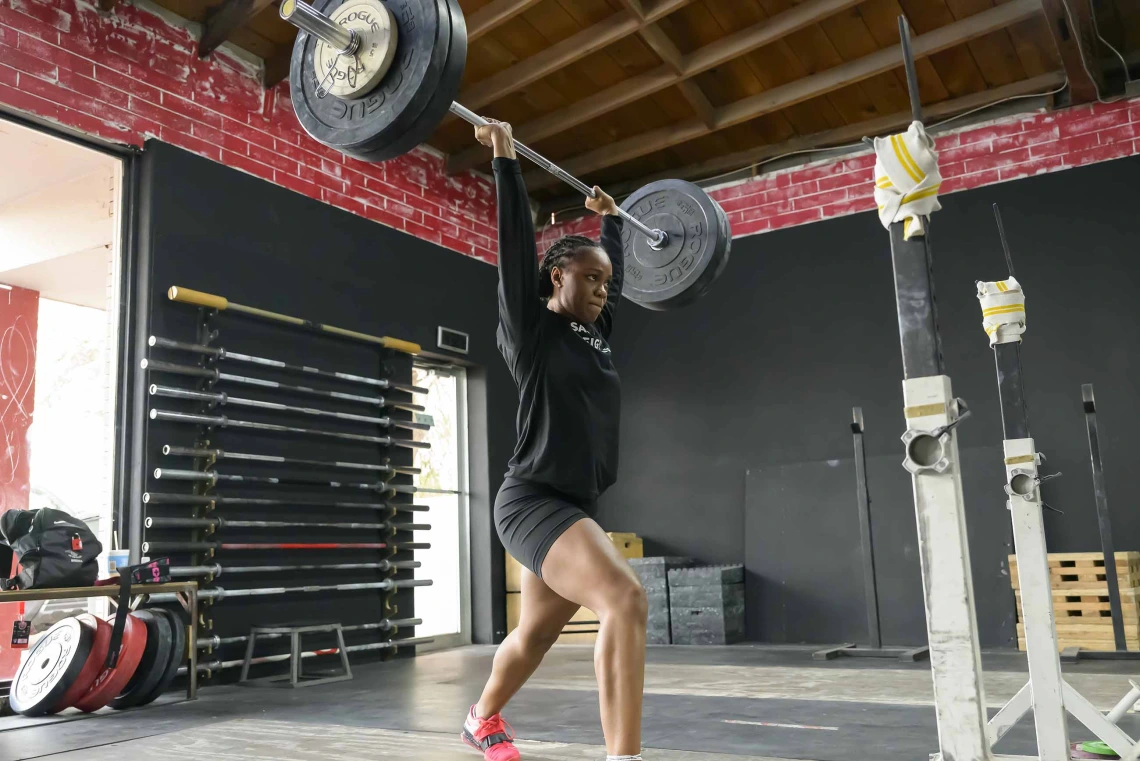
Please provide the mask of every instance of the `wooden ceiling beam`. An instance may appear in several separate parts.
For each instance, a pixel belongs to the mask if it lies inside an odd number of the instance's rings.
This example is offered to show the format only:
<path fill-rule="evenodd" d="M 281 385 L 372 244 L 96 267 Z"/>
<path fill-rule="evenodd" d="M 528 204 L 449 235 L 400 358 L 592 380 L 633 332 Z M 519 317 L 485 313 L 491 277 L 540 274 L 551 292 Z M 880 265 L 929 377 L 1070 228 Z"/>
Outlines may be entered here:
<path fill-rule="evenodd" d="M 1092 32 L 1093 28 L 1089 0 L 1042 0 L 1043 10 L 1048 21 L 1048 26 L 1068 77 L 1070 85 L 1070 97 L 1073 105 L 1095 101 L 1106 89 L 1106 81 L 1101 65 L 1097 41 Z"/>
<path fill-rule="evenodd" d="M 882 136 L 907 127 L 912 119 L 909 109 L 854 124 L 791 139 L 787 141 L 720 156 L 683 167 L 650 175 L 635 181 L 623 182 L 604 188 L 616 198 L 624 197 L 643 185 L 660 179 L 675 178 L 697 181 L 706 180 L 727 172 L 737 172 L 767 161 L 801 152 L 843 146 L 858 142 L 864 137 Z M 1046 95 L 1065 84 L 1067 75 L 1062 71 L 1057 71 L 976 93 L 924 106 L 924 118 L 930 120 L 932 130 L 937 128 L 936 120 L 949 118 L 995 105 L 1013 98 L 1022 98 L 1038 94 Z M 544 202 L 539 209 L 539 218 L 580 205 L 581 196 L 567 195 Z"/>
<path fill-rule="evenodd" d="M 264 60 L 263 83 L 264 89 L 270 89 L 283 80 L 288 79 L 293 45 L 289 44 L 280 47 L 276 53 Z"/>
<path fill-rule="evenodd" d="M 246 24 L 261 11 L 273 4 L 273 0 L 226 0 L 219 5 L 215 6 L 208 11 L 201 37 L 198 44 L 198 56 L 203 59 L 222 44 L 238 29 Z"/>
<path fill-rule="evenodd" d="M 538 0 L 492 0 L 494 1 L 473 13 L 467 19 L 467 34 L 469 43 L 476 40 L 537 4 Z"/>
<path fill-rule="evenodd" d="M 521 125 L 516 125 L 514 131 L 517 138 L 525 143 L 533 143 L 574 127 L 693 77 L 764 46 L 776 42 L 785 36 L 859 4 L 860 0 L 807 0 L 792 8 L 701 48 L 680 59 L 679 70 L 672 65 L 669 47 L 676 48 L 665 34 L 656 35 L 645 26 L 642 37 L 666 63 L 654 70 L 631 78 L 560 109 Z M 480 145 L 454 154 L 448 159 L 448 172 L 457 173 L 473 168 L 487 159 L 488 154 Z M 662 45 L 662 51 L 655 49 L 654 44 Z M 661 36 L 668 45 L 661 44 Z"/>
<path fill-rule="evenodd" d="M 662 0 L 640 17 L 625 11 L 619 12 L 524 60 L 461 91 L 458 100 L 469 109 L 477 110 L 542 78 L 592 54 L 632 34 L 695 0 Z"/>
<path fill-rule="evenodd" d="M 711 128 L 699 118 L 685 120 L 626 138 L 574 157 L 557 161 L 569 173 L 580 177 L 603 168 L 614 166 L 745 122 L 828 93 L 902 66 L 901 46 L 894 46 L 718 108 Z M 914 38 L 912 47 L 916 58 L 927 56 L 1005 28 L 1041 13 L 1041 0 L 1012 0 L 1003 4 Z M 558 179 L 544 172 L 534 171 L 526 174 L 527 186 L 533 190 L 558 184 Z"/>

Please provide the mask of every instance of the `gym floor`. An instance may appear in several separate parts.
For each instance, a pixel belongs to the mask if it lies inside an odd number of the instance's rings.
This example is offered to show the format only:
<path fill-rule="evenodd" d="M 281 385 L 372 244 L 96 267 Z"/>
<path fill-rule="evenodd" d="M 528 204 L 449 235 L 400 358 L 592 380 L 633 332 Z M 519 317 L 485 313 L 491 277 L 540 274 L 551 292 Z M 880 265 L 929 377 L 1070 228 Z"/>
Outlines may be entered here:
<path fill-rule="evenodd" d="M 349 761 L 391 758 L 444 761 L 477 757 L 458 741 L 458 727 L 489 672 L 494 648 L 478 646 L 357 667 L 352 681 L 296 689 L 227 686 L 204 688 L 196 702 L 185 702 L 173 692 L 153 706 L 134 711 L 52 719 L 8 718 L 0 721 L 0 761 L 47 758 L 56 761 L 120 761 L 125 758 Z M 929 665 L 860 659 L 814 662 L 809 648 L 740 646 L 720 648 L 650 647 L 646 679 L 644 738 L 647 761 L 755 761 L 774 758 L 849 761 L 882 756 L 884 750 L 899 758 L 920 759 L 938 749 Z M 571 761 L 604 759 L 590 646 L 556 647 L 505 713 L 519 734 L 524 761 Z M 1085 662 L 1065 667 L 1067 680 L 1105 712 L 1127 691 L 1127 663 Z M 1020 654 L 1003 652 L 985 655 L 986 691 L 991 714 L 1026 682 L 1025 659 Z M 1035 753 L 1033 725 L 1027 716 L 995 749 L 1003 753 Z M 1140 734 L 1140 716 L 1129 714 L 1119 723 L 1130 735 Z M 1073 740 L 1092 739 L 1074 722 L 1069 730 Z"/>

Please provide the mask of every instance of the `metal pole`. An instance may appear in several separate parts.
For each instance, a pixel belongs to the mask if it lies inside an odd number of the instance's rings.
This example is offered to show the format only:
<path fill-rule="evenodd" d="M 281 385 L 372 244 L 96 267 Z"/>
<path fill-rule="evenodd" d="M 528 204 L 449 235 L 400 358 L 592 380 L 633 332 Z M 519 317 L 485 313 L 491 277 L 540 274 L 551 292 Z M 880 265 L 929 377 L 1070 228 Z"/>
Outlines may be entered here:
<path fill-rule="evenodd" d="M 414 627 L 422 624 L 422 619 L 416 618 L 406 619 L 389 619 L 382 622 L 341 627 L 343 632 L 354 631 L 377 630 L 388 631 L 397 630 L 401 627 Z M 231 644 L 240 644 L 248 641 L 248 636 L 222 637 L 216 636 L 199 641 L 198 645 L 199 649 L 212 649 Z M 258 641 L 285 637 L 290 635 L 284 634 L 266 633 L 257 635 Z"/>
<path fill-rule="evenodd" d="M 163 445 L 162 454 L 169 456 L 181 456 L 197 458 L 220 460 L 226 459 L 287 465 L 299 465 L 335 469 L 345 469 L 364 470 L 388 474 L 397 473 L 413 475 L 422 473 L 421 468 L 337 461 L 314 460 L 244 453 L 236 453 L 218 448 L 198 448 Z"/>
<path fill-rule="evenodd" d="M 290 587 L 272 587 L 232 590 L 217 587 L 198 591 L 199 598 L 218 601 L 228 598 L 269 596 L 286 594 L 344 591 L 379 590 L 389 591 L 395 589 L 432 586 L 433 580 L 410 579 L 412 580 L 388 580 L 377 582 L 325 585 L 310 585 Z M 150 601 L 156 603 L 177 602 L 177 594 L 151 594 Z"/>
<path fill-rule="evenodd" d="M 347 646 L 345 652 L 355 652 L 396 648 L 403 646 L 413 646 L 435 642 L 433 637 L 420 637 L 381 643 Z M 227 661 L 215 661 L 197 664 L 198 671 L 215 671 L 243 666 L 243 659 Z M 259 657 L 251 660 L 251 665 L 279 662 L 290 660 L 291 655 L 287 653 L 278 655 Z M 301 654 L 302 658 L 316 657 L 322 655 L 335 655 L 340 653 L 336 647 L 328 650 L 314 651 L 308 651 Z M 186 667 L 181 667 L 178 673 L 183 676 L 186 672 Z"/>
<path fill-rule="evenodd" d="M 221 482 L 280 485 L 303 485 L 378 491 L 382 492 L 387 491 L 395 493 L 396 489 L 391 487 L 385 482 L 344 482 L 309 479 L 301 477 L 268 477 L 225 474 L 214 471 L 199 471 L 180 469 L 157 468 L 152 472 L 156 480 L 175 480 L 201 482 L 211 485 Z"/>
<path fill-rule="evenodd" d="M 1087 429 L 1099 529 L 1105 568 L 1105 574 L 1109 598 L 1116 651 L 1128 651 L 1125 634 L 1110 517 L 1108 510 L 1107 497 L 1100 446 L 1093 384 L 1084 384 L 1081 389 Z"/>
<path fill-rule="evenodd" d="M 140 364 L 143 370 L 147 370 L 206 379 L 213 382 L 233 383 L 280 391 L 318 396 L 324 398 L 372 405 L 384 408 L 395 408 L 421 413 L 427 409 L 422 405 L 391 400 L 384 397 L 373 397 L 334 391 L 325 390 L 221 372 L 217 368 L 184 365 L 153 359 L 143 359 Z"/>
<path fill-rule="evenodd" d="M 987 761 L 993 758 L 988 740 L 986 710 L 957 439 L 951 428 L 960 418 L 961 410 L 944 369 L 933 285 L 930 233 L 906 240 L 903 223 L 895 222 L 889 228 L 902 361 L 906 452 L 905 466 L 910 471 L 918 528 L 918 551 L 921 567 L 940 750 L 938 761 L 969 759 Z M 902 19 L 899 26 L 913 119 L 921 123 L 922 114 L 908 28 Z"/>
<path fill-rule="evenodd" d="M 864 585 L 870 646 L 874 649 L 880 649 L 882 645 L 879 608 L 874 558 L 869 492 L 867 480 L 864 441 L 864 425 L 862 409 L 856 406 L 853 411 L 852 429 L 856 475 L 856 492 L 859 517 L 863 563 Z"/>
<path fill-rule="evenodd" d="M 204 415 L 155 409 L 151 408 L 150 419 L 159 421 L 183 423 L 211 427 L 230 427 L 308 435 L 324 436 L 346 440 L 373 443 L 385 446 L 396 446 L 413 449 L 430 449 L 430 443 L 387 437 L 381 437 L 288 426 L 230 419 L 226 416 Z"/>
<path fill-rule="evenodd" d="M 242 528 L 288 528 L 292 527 L 311 528 L 327 528 L 361 530 L 385 530 L 410 531 L 431 530 L 430 524 L 375 523 L 333 522 L 269 521 L 236 520 L 217 518 L 176 518 L 151 516 L 145 520 L 145 528 L 223 528 L 227 527 Z"/>
<path fill-rule="evenodd" d="M 226 551 L 267 550 L 373 550 L 386 549 L 401 550 L 430 549 L 430 543 L 405 543 L 398 546 L 387 543 L 234 543 L 179 541 L 143 542 L 143 554 L 170 552 L 186 552 L 222 550 Z"/>
<path fill-rule="evenodd" d="M 167 504 L 231 506 L 303 506 L 325 508 L 352 509 L 370 509 L 374 510 L 391 509 L 401 512 L 426 512 L 430 510 L 430 506 L 381 502 L 331 502 L 314 500 L 240 497 L 228 497 L 221 495 L 208 495 L 150 492 L 145 492 L 142 500 L 144 504 Z"/>
<path fill-rule="evenodd" d="M 905 16 L 899 16 L 898 24 L 909 96 L 912 113 L 912 121 L 923 122 L 921 101 L 915 64 L 911 45 L 909 24 Z"/>
<path fill-rule="evenodd" d="M 257 574 L 300 571 L 351 570 L 375 570 L 383 572 L 398 570 L 420 568 L 423 564 L 419 561 L 384 561 L 372 563 L 321 564 L 305 565 L 228 566 L 219 564 L 198 566 L 177 566 L 169 568 L 170 575 L 177 578 L 208 576 L 218 577 L 225 575 L 253 573 Z"/>
<path fill-rule="evenodd" d="M 418 394 L 428 394 L 428 389 L 411 385 L 394 383 L 386 379 L 380 379 L 346 373 L 330 371 L 229 351 L 223 348 L 175 341 L 155 336 L 151 336 L 148 340 L 149 346 L 206 355 L 218 360 L 233 360 L 239 362 L 312 375 L 328 379 L 372 386 L 387 390 L 392 389 Z"/>
<path fill-rule="evenodd" d="M 220 405 L 230 404 L 261 409 L 320 417 L 326 417 L 387 427 L 393 427 L 410 430 L 430 430 L 429 424 L 395 420 L 389 417 L 377 417 L 332 411 L 236 397 L 220 392 L 205 392 L 189 389 L 151 384 L 148 389 L 151 396 L 197 401 Z"/>

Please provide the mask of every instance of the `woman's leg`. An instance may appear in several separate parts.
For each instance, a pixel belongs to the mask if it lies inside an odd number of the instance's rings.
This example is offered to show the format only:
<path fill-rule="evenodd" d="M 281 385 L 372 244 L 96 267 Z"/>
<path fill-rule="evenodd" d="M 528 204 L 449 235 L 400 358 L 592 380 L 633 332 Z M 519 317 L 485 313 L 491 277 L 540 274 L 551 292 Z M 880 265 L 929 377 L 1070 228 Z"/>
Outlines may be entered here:
<path fill-rule="evenodd" d="M 519 626 L 506 637 L 497 650 L 494 658 L 492 673 L 475 708 L 477 717 L 490 717 L 500 712 L 534 672 L 569 620 L 581 606 L 559 596 L 534 574 L 524 567 L 522 571 L 521 594 L 521 612 Z"/>
<path fill-rule="evenodd" d="M 560 597 L 598 613 L 601 625 L 594 653 L 595 669 L 599 687 L 601 717 L 608 755 L 632 755 L 640 753 L 647 608 L 646 594 L 633 570 L 616 549 L 609 538 L 593 520 L 584 519 L 576 522 L 557 539 L 546 556 L 541 569 L 544 583 Z"/>

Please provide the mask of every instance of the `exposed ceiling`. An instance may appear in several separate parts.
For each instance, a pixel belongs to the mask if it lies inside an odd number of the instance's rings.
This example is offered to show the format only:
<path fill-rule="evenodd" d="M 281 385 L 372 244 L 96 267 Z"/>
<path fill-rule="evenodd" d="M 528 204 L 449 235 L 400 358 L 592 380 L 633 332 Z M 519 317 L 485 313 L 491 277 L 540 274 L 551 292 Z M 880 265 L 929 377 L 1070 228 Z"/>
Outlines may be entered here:
<path fill-rule="evenodd" d="M 904 13 L 912 25 L 921 95 L 930 118 L 942 118 L 1020 96 L 1054 93 L 1060 106 L 1123 94 L 1129 66 L 1140 60 L 1140 4 L 1134 0 L 458 0 L 468 22 L 470 47 L 460 102 L 475 111 L 513 123 L 517 137 L 584 179 L 619 193 L 659 174 L 702 179 L 790 151 L 845 143 L 902 126 L 908 121 L 908 100 L 898 47 L 897 17 Z M 200 51 L 206 55 L 225 39 L 266 59 L 267 85 L 286 77 L 294 29 L 278 18 L 275 0 L 157 0 L 164 7 L 204 25 Z M 486 167 L 488 152 L 474 144 L 468 124 L 448 118 L 429 142 L 449 156 L 449 172 Z M 532 194 L 548 206 L 575 196 L 550 176 L 533 169 L 526 175 Z"/>

